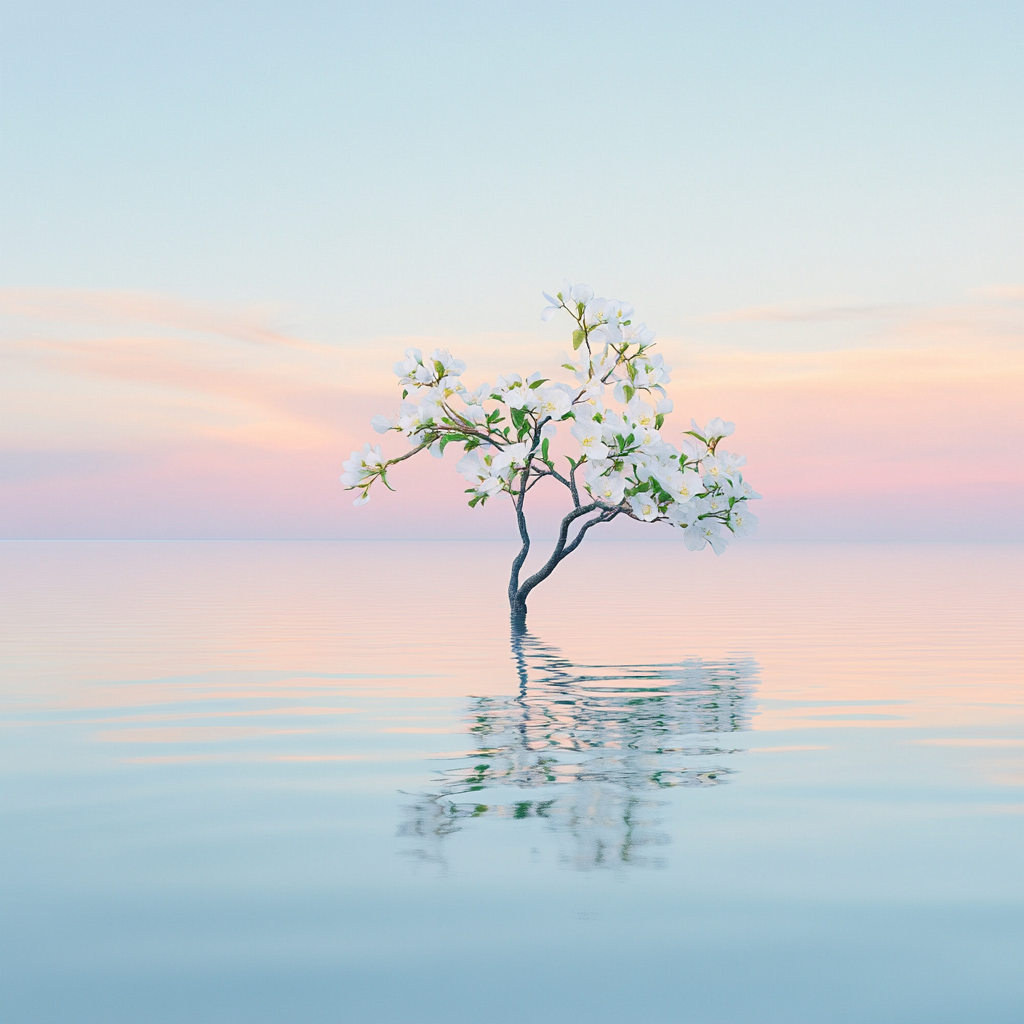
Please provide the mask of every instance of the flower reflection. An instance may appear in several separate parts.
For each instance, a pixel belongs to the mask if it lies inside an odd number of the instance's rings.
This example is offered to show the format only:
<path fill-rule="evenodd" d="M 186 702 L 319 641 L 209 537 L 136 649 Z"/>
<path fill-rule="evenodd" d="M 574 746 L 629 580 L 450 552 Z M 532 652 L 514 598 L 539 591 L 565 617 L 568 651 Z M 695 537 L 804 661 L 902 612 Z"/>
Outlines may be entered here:
<path fill-rule="evenodd" d="M 657 809 L 665 802 L 665 790 L 675 787 L 709 787 L 725 783 L 733 772 L 726 762 L 733 750 L 723 735 L 749 729 L 757 665 L 751 658 L 712 663 L 694 660 L 670 664 L 618 666 L 572 664 L 559 650 L 524 631 L 513 633 L 512 652 L 521 685 L 517 697 L 473 697 L 467 711 L 468 729 L 476 748 L 438 776 L 432 791 L 415 796 L 399 834 L 421 842 L 414 854 L 428 860 L 442 860 L 442 841 L 475 819 L 542 819 L 547 830 L 572 838 L 571 851 L 561 855 L 579 868 L 659 863 L 644 850 L 669 841 L 658 829 Z"/>

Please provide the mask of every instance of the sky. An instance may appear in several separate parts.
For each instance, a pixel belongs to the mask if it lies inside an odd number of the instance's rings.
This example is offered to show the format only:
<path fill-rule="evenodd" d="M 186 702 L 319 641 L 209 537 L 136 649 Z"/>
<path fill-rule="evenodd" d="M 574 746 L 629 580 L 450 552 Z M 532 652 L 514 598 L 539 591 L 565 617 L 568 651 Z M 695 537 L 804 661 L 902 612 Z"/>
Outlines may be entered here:
<path fill-rule="evenodd" d="M 344 458 L 368 439 L 374 412 L 393 413 L 399 398 L 390 366 L 406 346 L 447 347 L 467 362 L 470 385 L 507 371 L 555 373 L 569 341 L 565 322 L 540 323 L 541 294 L 567 277 L 634 304 L 674 368 L 672 426 L 719 415 L 738 423 L 733 448 L 746 454 L 765 539 L 1024 539 L 1024 373 L 1024 6 L 1018 3 L 177 3 L 0 2 L 0 538 L 504 537 L 512 524 L 506 508 L 467 509 L 454 464 L 404 462 L 389 493 L 356 510 L 338 480 Z M 549 529 L 556 506 L 541 495 L 540 530 Z"/>

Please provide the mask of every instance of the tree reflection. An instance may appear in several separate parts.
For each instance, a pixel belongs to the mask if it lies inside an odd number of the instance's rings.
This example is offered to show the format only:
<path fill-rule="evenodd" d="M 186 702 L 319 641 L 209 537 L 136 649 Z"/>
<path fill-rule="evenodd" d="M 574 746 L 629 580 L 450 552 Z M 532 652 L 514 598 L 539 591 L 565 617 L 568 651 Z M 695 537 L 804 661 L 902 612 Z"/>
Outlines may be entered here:
<path fill-rule="evenodd" d="M 726 782 L 733 771 L 724 760 L 735 751 L 723 742 L 725 735 L 749 728 L 752 696 L 756 685 L 756 663 L 750 658 L 713 663 L 694 660 L 670 664 L 621 666 L 573 664 L 556 648 L 521 630 L 512 633 L 512 652 L 520 683 L 517 697 L 473 697 L 466 716 L 476 749 L 439 775 L 431 792 L 419 794 L 409 806 L 399 834 L 421 841 L 416 856 L 442 861 L 442 840 L 477 818 L 542 819 L 548 829 L 572 837 L 572 851 L 563 856 L 581 869 L 618 864 L 658 863 L 645 850 L 669 841 L 658 829 L 657 811 L 670 787 L 712 787 Z"/>

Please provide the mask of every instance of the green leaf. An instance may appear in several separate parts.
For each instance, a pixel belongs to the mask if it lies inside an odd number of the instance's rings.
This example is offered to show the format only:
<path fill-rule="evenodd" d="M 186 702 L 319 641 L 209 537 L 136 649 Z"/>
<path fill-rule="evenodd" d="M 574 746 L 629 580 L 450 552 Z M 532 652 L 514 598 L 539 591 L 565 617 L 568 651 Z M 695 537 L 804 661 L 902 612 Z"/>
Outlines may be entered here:
<path fill-rule="evenodd" d="M 563 363 L 561 367 L 571 371 L 575 371 L 579 368 L 573 364 Z"/>
<path fill-rule="evenodd" d="M 629 385 L 624 384 L 623 390 L 626 398 L 627 404 L 632 398 L 636 392 L 634 388 Z"/>
<path fill-rule="evenodd" d="M 453 434 L 447 434 L 441 439 L 440 446 L 440 451 L 443 455 L 446 446 L 451 442 L 464 441 L 468 440 L 467 436 L 463 434 Z"/>
<path fill-rule="evenodd" d="M 533 382 L 529 386 L 530 389 L 536 389 L 542 386 L 549 379 L 543 378 Z"/>
<path fill-rule="evenodd" d="M 660 430 L 662 428 L 665 418 L 664 414 L 660 413 L 656 415 L 655 427 L 656 425 L 656 430 Z"/>
<path fill-rule="evenodd" d="M 549 453 L 549 438 L 543 438 L 541 446 L 541 458 L 546 464 L 549 460 L 548 451 Z"/>
<path fill-rule="evenodd" d="M 443 364 L 439 361 L 434 361 L 434 368 L 436 373 L 439 378 L 445 376 L 445 368 Z"/>
<path fill-rule="evenodd" d="M 585 334 L 583 330 L 577 330 L 573 332 L 572 339 L 574 350 L 578 350 L 585 339 Z"/>
<path fill-rule="evenodd" d="M 402 394 L 402 396 L 403 400 L 407 398 L 409 393 L 407 389 L 403 389 Z"/>
<path fill-rule="evenodd" d="M 480 496 L 476 496 L 469 501 L 468 504 L 469 507 L 474 507 L 478 504 L 480 500 Z"/>

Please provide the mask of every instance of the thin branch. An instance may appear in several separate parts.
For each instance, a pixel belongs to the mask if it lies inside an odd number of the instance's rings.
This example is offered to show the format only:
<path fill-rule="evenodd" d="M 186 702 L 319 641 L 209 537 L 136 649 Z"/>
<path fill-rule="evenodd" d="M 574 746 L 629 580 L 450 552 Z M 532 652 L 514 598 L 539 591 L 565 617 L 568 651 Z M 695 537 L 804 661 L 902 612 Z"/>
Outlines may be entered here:
<path fill-rule="evenodd" d="M 572 487 L 569 481 L 558 472 L 549 468 L 541 469 L 533 468 L 532 472 L 535 477 L 534 484 L 537 482 L 537 479 L 547 476 L 553 477 L 571 491 Z"/>
<path fill-rule="evenodd" d="M 609 522 L 624 510 L 621 509 L 605 510 L 601 515 L 585 522 L 572 542 L 567 545 L 561 556 L 560 561 L 576 550 L 582 541 L 586 533 L 591 527 L 600 523 Z"/>
<path fill-rule="evenodd" d="M 423 441 L 416 447 L 401 456 L 388 460 L 385 465 L 389 466 L 405 460 L 411 457 L 429 446 L 434 441 Z"/>
<path fill-rule="evenodd" d="M 572 468 L 568 480 L 570 489 L 573 499 L 575 508 L 579 509 L 581 504 L 575 477 L 575 473 L 581 463 L 577 463 Z"/>

